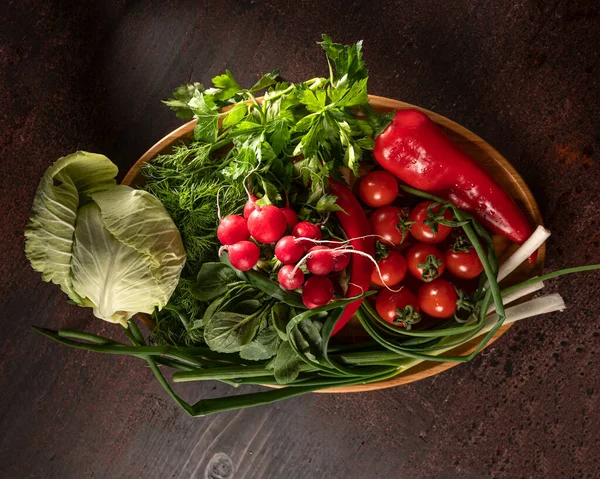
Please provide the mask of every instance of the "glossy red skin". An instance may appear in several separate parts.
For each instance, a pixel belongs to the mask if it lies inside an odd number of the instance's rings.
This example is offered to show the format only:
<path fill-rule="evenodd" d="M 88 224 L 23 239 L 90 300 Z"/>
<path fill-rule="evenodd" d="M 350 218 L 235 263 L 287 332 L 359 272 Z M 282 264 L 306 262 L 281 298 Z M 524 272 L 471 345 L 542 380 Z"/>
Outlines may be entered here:
<path fill-rule="evenodd" d="M 233 267 L 241 271 L 247 271 L 253 268 L 256 264 L 260 256 L 260 249 L 255 243 L 248 241 L 240 241 L 227 247 L 229 261 Z"/>
<path fill-rule="evenodd" d="M 295 225 L 292 230 L 292 235 L 299 238 L 301 237 L 308 238 L 315 240 L 322 240 L 322 234 L 318 226 L 307 221 L 303 221 Z M 306 251 L 316 244 L 316 243 L 309 241 L 301 241 Z"/>
<path fill-rule="evenodd" d="M 285 265 L 279 270 L 278 275 L 278 281 L 280 285 L 283 289 L 289 290 L 293 290 L 299 288 L 304 282 L 304 274 L 299 268 L 292 274 L 295 267 L 294 265 Z"/>
<path fill-rule="evenodd" d="M 351 253 L 345 253 L 337 251 L 334 251 L 333 255 L 334 259 L 334 263 L 333 272 L 339 272 L 344 270 L 349 265 Z M 327 243 L 328 247 L 334 250 L 341 249 L 345 247 L 344 243 L 333 241 Z"/>
<path fill-rule="evenodd" d="M 448 272 L 459 278 L 466 279 L 472 279 L 478 277 L 483 272 L 484 268 L 474 248 L 471 247 L 468 252 L 454 252 L 450 246 L 446 252 L 446 265 Z"/>
<path fill-rule="evenodd" d="M 406 215 L 401 208 L 394 206 L 385 206 L 372 212 L 369 217 L 369 221 L 374 234 L 378 236 L 377 240 L 390 246 L 397 246 L 401 244 L 403 240 L 402 232 L 398 230 L 397 225 L 402 219 L 406 219 Z M 407 231 L 404 236 L 404 240 L 408 235 Z"/>
<path fill-rule="evenodd" d="M 253 195 L 252 194 L 245 204 L 243 211 L 243 217 L 247 219 L 254 210 L 260 208 L 256 203 L 256 202 L 258 198 Z"/>
<path fill-rule="evenodd" d="M 334 265 L 333 272 L 338 272 L 342 271 L 347 268 L 350 262 L 350 253 L 334 253 Z"/>
<path fill-rule="evenodd" d="M 224 245 L 231 245 L 241 241 L 248 240 L 250 236 L 246 219 L 238 215 L 230 215 L 222 219 L 217 229 L 217 236 L 220 242 Z"/>
<path fill-rule="evenodd" d="M 286 265 L 293 264 L 300 260 L 304 254 L 304 248 L 302 244 L 296 240 L 296 238 L 292 236 L 283 236 L 277 243 L 275 247 L 275 255 L 279 261 Z"/>
<path fill-rule="evenodd" d="M 281 211 L 284 215 L 286 219 L 287 223 L 290 228 L 293 228 L 297 223 L 298 225 L 298 218 L 295 212 L 291 207 L 287 206 L 281 208 Z"/>
<path fill-rule="evenodd" d="M 437 225 L 437 233 L 433 233 L 429 225 L 423 223 L 429 218 L 427 211 L 428 207 L 434 202 L 428 201 L 417 204 L 411 211 L 408 218 L 409 220 L 415 222 L 411 226 L 410 231 L 411 235 L 420 242 L 432 244 L 439 243 L 448 237 L 453 228 L 440 224 Z M 448 210 L 444 210 L 443 218 L 451 221 L 453 218 L 452 213 Z M 436 207 L 433 211 L 437 213 L 441 207 Z"/>
<path fill-rule="evenodd" d="M 375 253 L 375 243 L 372 237 L 362 238 L 372 234 L 371 226 L 362 207 L 352 192 L 345 186 L 332 179 L 329 179 L 330 193 L 338 198 L 336 202 L 343 210 L 336 212 L 337 219 L 349 239 L 353 249 L 364 252 L 373 257 Z M 348 289 L 345 297 L 351 297 L 363 294 L 369 290 L 372 270 L 372 263 L 365 257 L 354 253 L 350 261 L 349 270 L 350 280 Z M 333 330 L 332 337 L 344 327 L 360 306 L 364 299 L 360 299 L 347 304 Z"/>
<path fill-rule="evenodd" d="M 283 214 L 280 209 L 273 205 L 268 205 L 261 208 L 255 209 L 248 218 L 248 229 L 252 237 L 260 243 L 268 244 L 279 240 L 283 235 L 287 227 L 287 222 Z"/>
<path fill-rule="evenodd" d="M 437 318 L 448 318 L 454 315 L 456 308 L 456 302 L 458 297 L 453 285 L 448 281 L 440 279 L 436 279 L 431 282 L 422 284 L 418 292 L 418 299 L 419 305 L 422 311 L 432 317 Z"/>
<path fill-rule="evenodd" d="M 450 140 L 435 123 L 423 113 L 414 109 L 397 110 L 391 124 L 376 138 L 373 153 L 376 160 L 382 167 L 412 187 L 435 195 L 451 201 L 459 208 L 474 215 L 487 228 L 510 239 L 515 242 L 521 244 L 532 234 L 533 228 L 508 193 L 471 157 Z"/>
<path fill-rule="evenodd" d="M 411 291 L 406 288 L 402 288 L 399 292 L 395 292 L 385 289 L 378 293 L 376 300 L 376 310 L 381 318 L 394 326 L 403 327 L 402 323 L 395 324 L 394 321 L 397 317 L 396 311 L 410 305 L 414 308 L 415 312 L 419 312 L 420 310 L 417 298 Z"/>
<path fill-rule="evenodd" d="M 403 255 L 397 251 L 391 250 L 386 258 L 381 259 L 377 264 L 381 273 L 381 277 L 376 267 L 373 265 L 371 280 L 374 284 L 385 287 L 386 285 L 389 287 L 399 284 L 405 277 L 407 270 L 407 263 Z"/>
<path fill-rule="evenodd" d="M 335 263 L 333 250 L 325 246 L 313 246 L 308 252 L 306 263 L 308 270 L 313 274 L 320 276 L 325 276 L 333 271 Z"/>
<path fill-rule="evenodd" d="M 302 300 L 307 308 L 312 309 L 327 304 L 333 298 L 334 288 L 332 281 L 325 276 L 311 276 L 304 285 L 302 296 Z"/>
<path fill-rule="evenodd" d="M 360 179 L 358 191 L 361 201 L 369 207 L 377 208 L 389 205 L 396 199 L 399 190 L 397 180 L 392 174 L 386 171 L 374 171 L 368 173 Z"/>
<path fill-rule="evenodd" d="M 441 266 L 437 268 L 439 278 L 442 275 L 446 267 L 445 255 L 436 247 L 432 245 L 420 243 L 411 247 L 406 254 L 406 258 L 408 269 L 415 278 L 422 280 L 423 269 L 418 266 L 419 263 L 425 263 L 428 256 L 433 255 L 442 262 Z"/>

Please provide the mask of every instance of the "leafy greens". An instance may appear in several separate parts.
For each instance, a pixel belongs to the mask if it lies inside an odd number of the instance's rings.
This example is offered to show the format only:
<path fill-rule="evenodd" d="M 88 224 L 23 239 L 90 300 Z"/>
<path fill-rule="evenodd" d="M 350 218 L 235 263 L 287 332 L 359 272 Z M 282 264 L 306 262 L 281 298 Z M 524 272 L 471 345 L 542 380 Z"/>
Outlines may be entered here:
<path fill-rule="evenodd" d="M 150 313 L 165 306 L 176 286 L 185 261 L 185 254 L 179 232 L 159 200 L 147 192 L 116 184 L 114 178 L 118 171 L 115 165 L 105 156 L 83 152 L 78 152 L 58 160 L 47 171 L 39 184 L 26 232 L 26 254 L 35 270 L 41 272 L 43 280 L 57 283 L 75 304 L 93 308 L 94 314 L 99 318 L 125 326 L 128 319 L 138 312 Z"/>

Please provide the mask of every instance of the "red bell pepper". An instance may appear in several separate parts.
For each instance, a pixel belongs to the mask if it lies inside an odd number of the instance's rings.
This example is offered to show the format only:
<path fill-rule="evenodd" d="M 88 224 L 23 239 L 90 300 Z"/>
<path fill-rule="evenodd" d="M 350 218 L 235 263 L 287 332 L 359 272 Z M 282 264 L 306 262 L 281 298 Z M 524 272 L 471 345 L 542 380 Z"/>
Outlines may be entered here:
<path fill-rule="evenodd" d="M 353 249 L 367 253 L 374 258 L 375 248 L 372 232 L 371 226 L 362 207 L 352 192 L 345 186 L 335 180 L 329 179 L 329 192 L 338 198 L 336 202 L 343 210 L 336 213 L 338 221 L 349 239 Z M 349 286 L 345 297 L 358 296 L 368 291 L 370 287 L 370 280 L 373 268 L 372 262 L 366 257 L 357 255 L 351 255 L 351 261 L 349 267 L 350 275 Z M 364 300 L 360 299 L 346 305 L 343 313 L 333 329 L 332 336 L 341 330 L 348 322 Z"/>
<path fill-rule="evenodd" d="M 374 157 L 381 166 L 412 187 L 435 195 L 451 201 L 458 207 L 472 214 L 493 232 L 500 234 L 519 244 L 523 243 L 533 232 L 532 226 L 511 197 L 494 179 L 465 152 L 452 142 L 432 120 L 422 112 L 412 109 L 397 111 L 390 125 L 375 140 Z"/>

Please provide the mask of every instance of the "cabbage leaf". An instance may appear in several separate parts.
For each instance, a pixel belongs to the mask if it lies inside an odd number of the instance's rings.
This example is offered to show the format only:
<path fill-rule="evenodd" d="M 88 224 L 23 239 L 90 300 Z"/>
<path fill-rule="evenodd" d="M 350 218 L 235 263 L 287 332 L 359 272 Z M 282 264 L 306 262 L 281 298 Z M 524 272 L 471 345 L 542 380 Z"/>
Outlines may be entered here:
<path fill-rule="evenodd" d="M 46 172 L 40 182 L 33 203 L 28 225 L 25 232 L 26 240 L 26 254 L 34 270 L 41 272 L 43 280 L 57 284 L 76 304 L 82 304 L 82 298 L 73 290 L 71 276 L 72 245 L 78 208 L 89 200 L 89 193 L 116 186 L 115 177 L 119 170 L 106 156 L 84 152 L 77 152 L 57 160 Z"/>
<path fill-rule="evenodd" d="M 59 159 L 45 174 L 38 188 L 26 234 L 26 254 L 35 270 L 41 272 L 44 280 L 56 283 L 78 305 L 92 307 L 96 317 L 126 326 L 126 320 L 139 312 L 150 313 L 165 306 L 177 285 L 186 257 L 179 231 L 158 199 L 147 192 L 116 184 L 117 167 L 104 156 L 81 152 Z"/>

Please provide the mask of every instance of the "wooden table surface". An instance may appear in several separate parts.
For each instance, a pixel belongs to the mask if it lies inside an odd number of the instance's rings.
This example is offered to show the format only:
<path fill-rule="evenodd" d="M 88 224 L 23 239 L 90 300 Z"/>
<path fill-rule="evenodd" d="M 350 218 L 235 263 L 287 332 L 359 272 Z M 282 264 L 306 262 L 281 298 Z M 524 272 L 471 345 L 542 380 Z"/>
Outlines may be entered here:
<path fill-rule="evenodd" d="M 554 232 L 548 244 L 547 270 L 585 263 L 600 263 L 600 100 L 600 10 L 596 1 L 391 1 L 180 1 L 112 1 L 4 1 L 0 7 L 0 191 L 2 245 L 0 267 L 0 477 L 215 478 L 365 478 L 600 477 L 600 365 L 599 274 L 581 274 L 550 283 L 549 290 L 561 292 L 569 310 L 521 322 L 475 360 L 433 378 L 399 388 L 351 395 L 310 395 L 267 406 L 205 418 L 191 419 L 168 399 L 143 362 L 66 349 L 30 331 L 32 325 L 54 328 L 67 327 L 120 335 L 115 327 L 93 318 L 90 311 L 68 305 L 57 287 L 42 282 L 25 260 L 23 232 L 39 177 L 54 160 L 78 149 L 104 153 L 120 166 L 121 176 L 149 146 L 181 123 L 161 103 L 178 84 L 192 80 L 205 82 L 228 67 L 245 86 L 266 71 L 276 68 L 292 82 L 325 73 L 327 66 L 316 42 L 324 32 L 345 43 L 362 38 L 370 73 L 370 92 L 423 106 L 459 122 L 498 148 L 518 168 L 538 200 L 547 226 Z M 227 385 L 179 386 L 188 399 L 230 392 Z"/>

